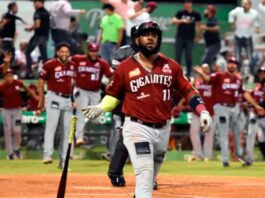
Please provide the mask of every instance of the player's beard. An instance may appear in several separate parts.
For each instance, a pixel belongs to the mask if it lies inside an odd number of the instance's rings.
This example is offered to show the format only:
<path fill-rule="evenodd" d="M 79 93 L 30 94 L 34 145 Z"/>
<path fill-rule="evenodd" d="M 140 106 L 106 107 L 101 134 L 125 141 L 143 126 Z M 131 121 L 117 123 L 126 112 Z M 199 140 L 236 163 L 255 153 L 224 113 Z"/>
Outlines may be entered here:
<path fill-rule="evenodd" d="M 68 57 L 66 56 L 60 56 L 62 57 L 58 57 L 61 62 L 65 64 L 66 63 L 68 62 Z"/>
<path fill-rule="evenodd" d="M 92 58 L 92 57 L 88 55 L 87 57 L 89 61 L 91 61 L 93 63 L 97 62 L 97 57 Z"/>
<path fill-rule="evenodd" d="M 161 45 L 157 44 L 156 45 L 153 49 L 149 49 L 145 46 L 140 43 L 139 42 L 138 48 L 141 53 L 146 57 L 150 57 L 150 56 L 155 54 L 159 52 L 160 48 L 160 46 Z"/>

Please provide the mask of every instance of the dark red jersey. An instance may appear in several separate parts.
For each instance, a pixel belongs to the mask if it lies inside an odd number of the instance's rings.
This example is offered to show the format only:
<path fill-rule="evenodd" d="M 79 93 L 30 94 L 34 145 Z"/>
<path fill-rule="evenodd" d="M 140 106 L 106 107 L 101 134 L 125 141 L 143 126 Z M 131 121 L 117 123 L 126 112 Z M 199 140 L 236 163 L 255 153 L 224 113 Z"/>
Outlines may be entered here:
<path fill-rule="evenodd" d="M 201 78 L 196 78 L 194 81 L 194 86 L 199 92 L 199 93 L 203 100 L 206 108 L 212 116 L 214 114 L 213 107 L 213 100 L 212 85 L 208 82 L 203 81 L 203 79 Z"/>
<path fill-rule="evenodd" d="M 264 108 L 265 108 L 265 84 L 261 83 L 257 83 L 255 88 L 252 90 L 251 94 L 253 98 L 254 98 L 256 102 Z"/>
<path fill-rule="evenodd" d="M 148 71 L 132 57 L 127 59 L 121 63 L 115 73 L 113 79 L 108 86 L 106 92 L 107 94 L 119 99 L 123 99 L 123 105 L 122 110 L 125 115 L 137 118 L 145 122 L 154 123 L 162 122 L 171 118 L 171 111 L 172 105 L 171 98 L 172 90 L 175 89 L 189 100 L 191 96 L 198 94 L 183 74 L 181 66 L 174 61 L 160 54 L 154 63 L 152 70 Z"/>
<path fill-rule="evenodd" d="M 238 78 L 238 77 L 227 72 L 219 72 L 211 74 L 210 82 L 213 86 L 213 91 L 214 101 L 215 103 L 224 104 L 231 106 L 235 105 L 238 101 L 238 98 L 239 94 L 243 92 L 242 85 L 242 80 Z"/>
<path fill-rule="evenodd" d="M 47 81 L 48 89 L 49 90 L 54 92 L 61 93 L 69 95 L 71 95 L 72 91 L 72 83 L 74 76 L 75 72 L 74 71 L 74 63 L 72 62 L 71 61 L 64 65 L 57 59 L 53 59 L 51 60 L 46 62 L 43 67 L 42 71 L 40 73 L 40 78 L 41 78 Z"/>
<path fill-rule="evenodd" d="M 9 109 L 22 107 L 22 100 L 21 93 L 20 91 L 23 86 L 23 82 L 19 80 L 15 80 L 10 84 L 4 81 L 0 84 L 0 93 L 2 94 L 3 98 L 3 108 Z"/>
<path fill-rule="evenodd" d="M 111 77 L 114 71 L 110 67 L 110 66 L 107 62 L 100 58 L 98 58 L 96 62 L 93 62 L 88 59 L 86 55 L 76 55 L 74 56 L 73 56 L 72 60 L 75 64 L 76 78 L 76 86 L 82 89 L 92 91 L 98 91 L 100 88 L 102 78 L 103 74 L 107 76 L 107 77 Z"/>

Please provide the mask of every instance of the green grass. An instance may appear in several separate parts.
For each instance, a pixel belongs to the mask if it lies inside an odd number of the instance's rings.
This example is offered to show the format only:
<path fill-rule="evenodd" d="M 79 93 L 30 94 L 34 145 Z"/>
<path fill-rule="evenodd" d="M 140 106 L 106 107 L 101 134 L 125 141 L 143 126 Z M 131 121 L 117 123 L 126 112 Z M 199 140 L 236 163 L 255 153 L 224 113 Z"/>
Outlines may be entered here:
<path fill-rule="evenodd" d="M 174 161 L 165 161 L 161 169 L 161 175 L 187 175 L 210 176 L 234 176 L 257 177 L 265 177 L 265 162 L 256 162 L 253 166 L 249 167 L 244 167 L 238 162 L 231 162 L 231 167 L 227 168 L 223 168 L 220 162 L 215 161 L 205 162 L 196 162 Z M 58 161 L 55 160 L 53 164 L 49 165 L 43 165 L 40 160 L 15 160 L 17 161 L 0 160 L 0 174 L 60 174 L 61 170 L 57 169 L 56 166 Z M 107 161 L 99 160 L 71 160 L 70 165 L 71 173 L 84 174 L 101 174 L 103 175 L 107 173 L 109 163 Z M 125 173 L 133 173 L 131 165 L 127 164 L 125 168 Z"/>

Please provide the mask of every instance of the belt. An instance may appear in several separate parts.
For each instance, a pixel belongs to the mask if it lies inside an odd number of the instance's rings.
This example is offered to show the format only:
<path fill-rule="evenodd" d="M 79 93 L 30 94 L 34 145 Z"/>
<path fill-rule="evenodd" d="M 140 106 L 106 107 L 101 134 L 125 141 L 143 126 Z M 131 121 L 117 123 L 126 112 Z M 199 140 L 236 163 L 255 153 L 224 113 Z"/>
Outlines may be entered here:
<path fill-rule="evenodd" d="M 167 123 L 167 121 L 162 122 L 158 123 L 154 123 L 144 122 L 143 121 L 139 119 L 134 117 L 130 117 L 130 119 L 131 121 L 139 123 L 153 128 L 160 128 L 164 127 Z"/>
<path fill-rule="evenodd" d="M 117 42 L 108 41 L 104 41 L 104 43 L 110 43 L 114 45 L 118 44 L 117 43 Z"/>
<path fill-rule="evenodd" d="M 54 94 L 64 98 L 71 98 L 71 95 L 62 93 L 60 92 L 53 92 Z"/>
<path fill-rule="evenodd" d="M 228 107 L 234 107 L 236 104 L 222 103 L 220 103 L 220 105 Z"/>

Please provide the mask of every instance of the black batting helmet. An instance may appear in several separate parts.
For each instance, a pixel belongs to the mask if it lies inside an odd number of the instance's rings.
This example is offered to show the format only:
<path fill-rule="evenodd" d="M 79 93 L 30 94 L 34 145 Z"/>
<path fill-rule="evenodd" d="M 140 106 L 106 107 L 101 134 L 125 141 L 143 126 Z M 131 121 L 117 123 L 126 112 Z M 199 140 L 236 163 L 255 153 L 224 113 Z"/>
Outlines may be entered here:
<path fill-rule="evenodd" d="M 162 32 L 160 28 L 157 23 L 156 23 L 152 21 L 148 21 L 148 22 L 143 23 L 139 26 L 138 31 L 138 36 L 139 36 L 148 31 L 151 31 L 157 33 L 160 39 L 161 39 L 162 35 Z"/>

